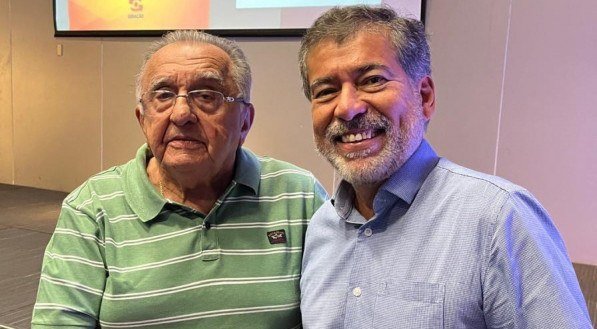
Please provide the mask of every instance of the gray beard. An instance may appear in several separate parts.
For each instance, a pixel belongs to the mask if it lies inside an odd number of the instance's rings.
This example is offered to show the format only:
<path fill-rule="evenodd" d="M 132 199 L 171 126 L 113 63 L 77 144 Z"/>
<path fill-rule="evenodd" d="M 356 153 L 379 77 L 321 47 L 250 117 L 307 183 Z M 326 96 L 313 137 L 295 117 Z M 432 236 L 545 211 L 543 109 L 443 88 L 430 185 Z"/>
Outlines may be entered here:
<path fill-rule="evenodd" d="M 375 111 L 370 111 L 347 122 L 338 120 L 334 121 L 326 130 L 326 134 L 324 138 L 316 136 L 315 140 L 317 149 L 332 165 L 343 178 L 354 186 L 370 185 L 380 183 L 386 180 L 406 162 L 418 147 L 423 137 L 425 121 L 422 114 L 422 108 L 409 110 L 400 122 L 399 128 L 395 126 L 386 117 Z M 351 129 L 364 129 L 383 130 L 385 134 L 385 143 L 377 155 L 370 156 L 370 150 L 350 153 L 344 156 L 337 153 L 335 146 L 338 137 Z"/>

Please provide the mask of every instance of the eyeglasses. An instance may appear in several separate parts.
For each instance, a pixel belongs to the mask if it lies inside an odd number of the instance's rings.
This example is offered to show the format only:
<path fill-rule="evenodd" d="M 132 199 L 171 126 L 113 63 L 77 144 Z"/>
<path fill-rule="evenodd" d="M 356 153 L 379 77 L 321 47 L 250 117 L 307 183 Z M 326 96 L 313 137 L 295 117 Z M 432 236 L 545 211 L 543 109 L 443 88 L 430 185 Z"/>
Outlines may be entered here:
<path fill-rule="evenodd" d="M 221 92 L 213 90 L 193 90 L 186 93 L 188 94 L 177 94 L 168 90 L 155 90 L 144 93 L 141 97 L 140 102 L 148 107 L 153 111 L 160 113 L 164 112 L 172 108 L 179 97 L 184 97 L 192 108 L 199 109 L 205 112 L 213 113 L 219 109 L 224 102 L 228 103 L 232 103 L 236 102 L 245 104 L 249 104 L 242 98 L 235 98 L 230 96 L 226 96 Z"/>

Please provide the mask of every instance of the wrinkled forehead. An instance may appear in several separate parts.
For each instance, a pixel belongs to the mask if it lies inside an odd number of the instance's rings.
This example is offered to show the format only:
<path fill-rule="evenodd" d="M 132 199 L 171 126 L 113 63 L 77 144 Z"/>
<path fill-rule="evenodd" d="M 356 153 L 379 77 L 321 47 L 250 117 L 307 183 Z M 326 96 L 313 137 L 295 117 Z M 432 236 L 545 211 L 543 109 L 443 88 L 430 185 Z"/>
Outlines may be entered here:
<path fill-rule="evenodd" d="M 230 72 L 231 64 L 231 60 L 228 54 L 220 48 L 214 45 L 204 43 L 190 42 L 177 42 L 163 47 L 154 53 L 149 59 L 146 64 L 141 81 L 143 87 L 146 89 L 158 81 L 169 80 L 179 80 L 182 78 L 189 80 L 203 79 L 212 80 L 224 86 L 229 86 L 233 85 Z"/>

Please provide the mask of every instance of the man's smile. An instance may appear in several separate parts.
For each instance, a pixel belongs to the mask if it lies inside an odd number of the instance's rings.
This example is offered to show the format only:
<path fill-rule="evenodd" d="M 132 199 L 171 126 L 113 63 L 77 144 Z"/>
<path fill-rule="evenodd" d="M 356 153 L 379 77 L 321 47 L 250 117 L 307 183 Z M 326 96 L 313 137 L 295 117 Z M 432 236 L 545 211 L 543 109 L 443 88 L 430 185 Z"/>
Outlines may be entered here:
<path fill-rule="evenodd" d="M 378 135 L 379 131 L 375 131 L 372 129 L 368 129 L 360 132 L 352 132 L 344 134 L 339 137 L 342 142 L 345 143 L 349 143 L 358 142 L 376 137 Z"/>

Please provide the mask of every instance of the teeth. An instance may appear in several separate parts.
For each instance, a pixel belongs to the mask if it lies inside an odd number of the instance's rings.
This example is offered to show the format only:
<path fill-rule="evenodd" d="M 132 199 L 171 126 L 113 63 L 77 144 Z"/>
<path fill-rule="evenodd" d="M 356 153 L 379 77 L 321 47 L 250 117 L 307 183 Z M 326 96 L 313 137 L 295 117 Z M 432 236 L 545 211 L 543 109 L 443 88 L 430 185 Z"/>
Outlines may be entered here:
<path fill-rule="evenodd" d="M 346 143 L 349 142 L 357 142 L 368 139 L 372 138 L 373 134 L 372 131 L 367 131 L 362 133 L 343 135 L 342 138 L 342 142 Z"/>

